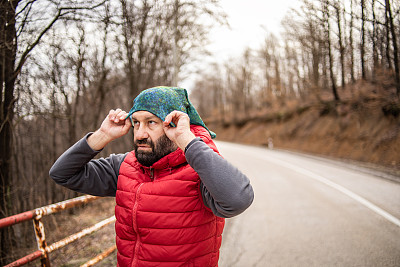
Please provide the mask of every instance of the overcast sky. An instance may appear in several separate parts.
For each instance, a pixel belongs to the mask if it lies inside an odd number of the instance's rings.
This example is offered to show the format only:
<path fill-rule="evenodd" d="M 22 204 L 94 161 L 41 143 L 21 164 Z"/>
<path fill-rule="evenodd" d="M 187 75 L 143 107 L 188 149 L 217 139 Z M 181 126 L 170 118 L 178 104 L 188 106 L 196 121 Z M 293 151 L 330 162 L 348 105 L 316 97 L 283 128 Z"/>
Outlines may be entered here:
<path fill-rule="evenodd" d="M 246 47 L 254 48 L 258 48 L 264 40 L 266 32 L 271 32 L 277 35 L 282 31 L 281 21 L 290 8 L 299 8 L 299 0 L 221 0 L 221 5 L 228 16 L 228 21 L 230 25 L 230 29 L 227 27 L 217 27 L 210 32 L 210 39 L 211 43 L 208 47 L 213 56 L 206 60 L 209 62 L 222 62 L 230 58 L 235 58 L 241 55 Z M 192 77 L 189 77 L 180 85 L 189 89 L 193 84 Z"/>
<path fill-rule="evenodd" d="M 277 36 L 282 30 L 281 22 L 287 12 L 291 7 L 298 8 L 299 0 L 277 0 L 273 1 L 269 0 L 221 0 L 222 7 L 228 15 L 228 20 L 232 29 L 225 27 L 219 27 L 211 32 L 211 42 L 210 49 L 217 57 L 227 57 L 241 53 L 245 47 L 258 48 L 263 41 L 266 35 L 266 31 L 275 33 Z"/>

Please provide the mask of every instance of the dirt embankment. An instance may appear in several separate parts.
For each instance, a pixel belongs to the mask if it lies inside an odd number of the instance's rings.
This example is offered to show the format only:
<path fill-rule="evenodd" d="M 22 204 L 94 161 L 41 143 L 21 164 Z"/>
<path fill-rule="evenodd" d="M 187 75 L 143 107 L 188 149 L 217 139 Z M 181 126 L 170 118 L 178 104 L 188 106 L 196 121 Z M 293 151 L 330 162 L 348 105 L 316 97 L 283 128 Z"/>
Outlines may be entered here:
<path fill-rule="evenodd" d="M 356 96 L 352 95 L 339 102 L 329 101 L 323 101 L 295 106 L 290 109 L 283 107 L 278 111 L 263 114 L 235 123 L 224 123 L 208 122 L 209 127 L 217 133 L 217 140 L 221 140 L 258 145 L 267 145 L 268 138 L 272 138 L 274 147 L 278 148 L 359 161 L 368 163 L 372 163 L 388 167 L 396 171 L 400 171 L 400 102 L 397 97 L 393 98 L 393 94 L 381 94 L 378 90 L 367 87 L 364 92 Z"/>

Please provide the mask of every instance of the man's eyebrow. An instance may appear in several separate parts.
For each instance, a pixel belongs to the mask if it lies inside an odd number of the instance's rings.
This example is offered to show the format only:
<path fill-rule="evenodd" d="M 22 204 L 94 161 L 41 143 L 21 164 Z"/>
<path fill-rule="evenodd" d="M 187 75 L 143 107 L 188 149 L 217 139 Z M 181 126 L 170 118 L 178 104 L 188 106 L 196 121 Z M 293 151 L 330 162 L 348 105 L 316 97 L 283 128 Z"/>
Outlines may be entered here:
<path fill-rule="evenodd" d="M 153 115 L 149 115 L 145 117 L 144 116 L 144 120 L 153 120 L 159 118 L 157 116 Z M 134 116 L 132 114 L 132 120 L 137 120 L 135 121 L 139 120 Z"/>

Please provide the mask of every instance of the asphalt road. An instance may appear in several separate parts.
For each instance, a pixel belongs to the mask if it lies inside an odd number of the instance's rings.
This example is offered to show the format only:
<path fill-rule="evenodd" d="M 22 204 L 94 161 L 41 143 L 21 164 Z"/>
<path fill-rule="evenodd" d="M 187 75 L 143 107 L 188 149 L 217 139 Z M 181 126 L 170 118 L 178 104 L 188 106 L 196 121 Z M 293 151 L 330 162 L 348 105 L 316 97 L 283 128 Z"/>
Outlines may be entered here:
<path fill-rule="evenodd" d="M 279 266 L 400 266 L 400 183 L 389 180 L 385 174 L 334 161 L 264 148 L 217 142 L 222 155 L 241 170 L 250 178 L 255 194 L 255 199 L 251 207 L 239 216 L 226 220 L 226 227 L 224 232 L 219 267 Z"/>

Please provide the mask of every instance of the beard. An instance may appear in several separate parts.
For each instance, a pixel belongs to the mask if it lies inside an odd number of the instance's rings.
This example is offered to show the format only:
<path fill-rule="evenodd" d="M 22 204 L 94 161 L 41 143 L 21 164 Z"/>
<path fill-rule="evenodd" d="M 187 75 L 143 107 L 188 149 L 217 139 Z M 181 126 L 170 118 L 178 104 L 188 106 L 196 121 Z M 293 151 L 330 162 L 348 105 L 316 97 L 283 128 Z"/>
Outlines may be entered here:
<path fill-rule="evenodd" d="M 162 158 L 177 149 L 177 147 L 174 142 L 173 142 L 164 134 L 157 139 L 155 143 L 149 138 L 140 140 L 136 140 L 134 143 L 134 147 L 135 155 L 139 163 L 144 166 L 149 167 Z M 150 146 L 152 152 L 142 151 L 138 150 L 138 144 L 145 144 Z"/>

